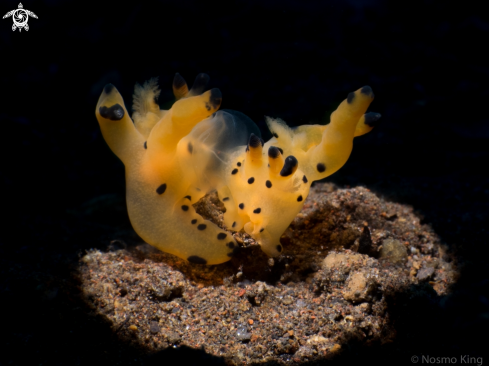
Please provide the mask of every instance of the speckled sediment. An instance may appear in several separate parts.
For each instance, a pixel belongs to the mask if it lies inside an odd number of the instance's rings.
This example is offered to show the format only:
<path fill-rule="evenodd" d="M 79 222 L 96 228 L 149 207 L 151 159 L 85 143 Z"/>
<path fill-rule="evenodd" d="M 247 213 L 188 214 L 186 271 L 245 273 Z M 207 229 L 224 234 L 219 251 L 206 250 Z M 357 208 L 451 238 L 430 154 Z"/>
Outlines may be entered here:
<path fill-rule="evenodd" d="M 331 184 L 317 184 L 312 189 L 301 212 L 282 236 L 283 252 L 278 258 L 268 258 L 244 232 L 232 234 L 242 248 L 231 262 L 216 266 L 194 265 L 169 254 L 160 252 L 145 244 L 130 248 L 106 252 L 90 251 L 81 259 L 80 272 L 86 301 L 111 321 L 114 331 L 129 342 L 139 343 L 153 350 L 184 345 L 197 348 L 203 347 L 210 354 L 223 357 L 229 366 L 276 361 L 280 364 L 292 364 L 325 359 L 341 351 L 343 342 L 353 337 L 365 343 L 387 341 L 395 335 L 395 329 L 389 318 L 388 299 L 417 285 L 431 286 L 439 295 L 446 294 L 457 275 L 455 263 L 430 227 L 422 223 L 409 206 L 384 201 L 366 188 L 339 189 Z M 197 211 L 222 227 L 222 206 L 214 193 L 196 204 Z"/>

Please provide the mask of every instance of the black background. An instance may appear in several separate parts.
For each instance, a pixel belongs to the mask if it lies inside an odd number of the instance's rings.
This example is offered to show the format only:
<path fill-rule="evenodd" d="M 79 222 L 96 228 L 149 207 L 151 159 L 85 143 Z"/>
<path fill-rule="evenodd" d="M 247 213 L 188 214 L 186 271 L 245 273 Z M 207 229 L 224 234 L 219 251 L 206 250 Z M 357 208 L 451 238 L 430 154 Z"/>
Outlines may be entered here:
<path fill-rule="evenodd" d="M 130 109 L 134 84 L 159 75 L 162 107 L 172 100 L 171 81 L 177 71 L 190 83 L 200 71 L 211 75 L 210 87 L 218 87 L 223 93 L 222 108 L 239 110 L 255 120 L 266 139 L 270 136 L 264 124 L 264 115 L 283 118 L 289 125 L 327 122 L 330 114 L 349 92 L 370 84 L 376 96 L 370 110 L 382 113 L 382 123 L 367 135 L 356 139 L 353 152 L 345 167 L 326 180 L 345 186 L 365 185 L 381 196 L 413 206 L 455 254 L 462 273 L 450 296 L 441 298 L 428 293 L 403 297 L 392 308 L 398 333 L 394 343 L 364 347 L 353 343 L 344 345 L 345 352 L 336 360 L 344 362 L 356 359 L 410 364 L 411 355 L 483 357 L 489 363 L 489 353 L 482 348 L 488 342 L 489 310 L 488 241 L 489 95 L 489 15 L 474 2 L 420 1 L 403 2 L 385 1 L 228 1 L 224 4 L 204 1 L 120 2 L 23 1 L 24 8 L 33 11 L 40 19 L 29 18 L 29 31 L 11 31 L 12 18 L 0 20 L 1 153 L 2 231 L 0 238 L 0 286 L 3 332 L 8 338 L 0 357 L 0 363 L 55 365 L 149 363 L 159 357 L 167 361 L 174 357 L 189 357 L 198 364 L 220 362 L 206 357 L 204 351 L 168 351 L 149 357 L 142 350 L 120 341 L 101 317 L 93 316 L 77 297 L 76 260 L 88 248 L 106 249 L 115 233 L 132 232 L 124 208 L 124 168 L 104 143 L 93 111 L 104 84 L 111 82 L 118 88 Z M 17 7 L 17 1 L 1 1 L 1 15 Z"/>

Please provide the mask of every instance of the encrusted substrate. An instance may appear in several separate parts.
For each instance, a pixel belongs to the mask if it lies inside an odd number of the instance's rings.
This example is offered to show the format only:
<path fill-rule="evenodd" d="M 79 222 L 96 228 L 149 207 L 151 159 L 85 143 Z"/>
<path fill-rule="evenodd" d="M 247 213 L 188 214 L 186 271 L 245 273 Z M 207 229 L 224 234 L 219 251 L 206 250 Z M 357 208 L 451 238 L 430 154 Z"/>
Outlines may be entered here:
<path fill-rule="evenodd" d="M 234 237 L 243 247 L 231 262 L 216 266 L 190 264 L 174 256 L 160 252 L 145 244 L 104 252 L 90 251 L 81 260 L 80 273 L 87 302 L 111 321 L 113 329 L 126 341 L 144 345 L 151 351 L 180 346 L 203 348 L 210 354 L 223 357 L 229 365 L 271 362 L 289 364 L 324 360 L 342 351 L 342 344 L 353 339 L 367 344 L 390 341 L 396 332 L 387 304 L 399 294 L 431 287 L 440 295 L 445 295 L 457 276 L 455 263 L 430 227 L 421 223 L 411 207 L 384 201 L 365 188 L 339 189 L 330 184 L 317 184 L 312 190 L 302 210 L 282 237 L 283 255 L 273 259 L 266 257 L 247 234 L 235 232 Z M 222 226 L 222 207 L 214 194 L 195 205 L 199 212 Z M 123 237 L 115 239 L 122 243 Z"/>

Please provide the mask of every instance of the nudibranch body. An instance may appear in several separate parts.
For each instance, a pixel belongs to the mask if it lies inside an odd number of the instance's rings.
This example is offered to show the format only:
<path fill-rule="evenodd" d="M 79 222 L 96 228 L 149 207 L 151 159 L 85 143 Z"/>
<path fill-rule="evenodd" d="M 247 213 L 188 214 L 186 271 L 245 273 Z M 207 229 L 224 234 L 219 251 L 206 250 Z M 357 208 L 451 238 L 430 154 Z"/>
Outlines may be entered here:
<path fill-rule="evenodd" d="M 277 256 L 282 250 L 279 238 L 304 204 L 312 182 L 326 177 L 338 170 L 347 160 L 351 152 L 354 137 L 369 132 L 380 117 L 378 113 L 365 113 L 374 96 L 368 85 L 350 94 L 332 115 L 328 126 L 307 125 L 292 129 L 279 119 L 267 118 L 267 124 L 274 137 L 266 143 L 261 139 L 257 126 L 242 113 L 228 110 L 218 111 L 221 103 L 221 93 L 217 88 L 204 92 L 209 77 L 204 74 L 198 75 L 191 90 L 178 73 L 173 80 L 173 91 L 177 100 L 169 110 L 160 110 L 155 100 L 160 94 L 154 79 L 135 89 L 133 122 L 128 114 L 121 96 L 111 83 L 105 87 L 96 107 L 96 114 L 104 138 L 112 150 L 124 163 L 126 170 L 126 198 L 130 220 L 136 232 L 148 243 L 165 252 L 171 253 L 194 263 L 207 264 L 218 264 L 230 259 L 237 247 L 232 235 L 196 213 L 193 205 L 207 193 L 217 190 L 219 199 L 225 204 L 224 223 L 228 230 L 238 231 L 243 229 L 255 239 L 269 256 Z"/>

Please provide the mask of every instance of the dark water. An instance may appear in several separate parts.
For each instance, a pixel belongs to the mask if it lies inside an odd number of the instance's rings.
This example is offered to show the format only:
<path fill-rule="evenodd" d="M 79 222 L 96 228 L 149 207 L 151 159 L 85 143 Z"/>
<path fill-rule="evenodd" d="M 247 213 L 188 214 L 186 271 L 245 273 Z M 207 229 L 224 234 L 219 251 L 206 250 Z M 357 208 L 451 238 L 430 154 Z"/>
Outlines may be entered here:
<path fill-rule="evenodd" d="M 124 168 L 105 145 L 93 112 L 104 84 L 114 83 L 130 107 L 134 85 L 158 75 L 162 91 L 159 101 L 163 107 L 171 101 L 171 80 L 177 71 L 190 83 L 200 71 L 211 75 L 210 87 L 219 87 L 223 95 L 222 107 L 243 112 L 258 124 L 266 141 L 270 137 L 264 122 L 264 115 L 281 118 L 291 125 L 328 122 L 329 115 L 349 92 L 369 84 L 377 97 L 369 110 L 382 113 L 382 123 L 369 134 L 357 139 L 349 163 L 327 180 L 342 185 L 365 185 L 379 194 L 414 206 L 456 254 L 463 271 L 451 297 L 439 298 L 421 295 L 415 300 L 406 300 L 405 316 L 397 318 L 399 334 L 395 344 L 363 348 L 352 344 L 342 360 L 346 363 L 351 357 L 410 364 L 410 354 L 452 355 L 489 356 L 482 347 L 487 341 L 486 331 L 489 324 L 489 280 L 487 262 L 489 195 L 489 88 L 489 15 L 476 2 L 416 1 L 405 3 L 386 1 L 230 1 L 220 5 L 199 1 L 134 3 L 61 1 L 23 1 L 24 8 L 33 11 L 39 19 L 29 18 L 29 31 L 12 31 L 12 18 L 2 19 L 0 25 L 2 164 L 0 171 L 4 230 L 0 240 L 1 299 L 4 304 L 5 330 L 9 335 L 4 356 L 5 364 L 25 364 L 25 349 L 30 351 L 35 364 L 83 364 L 96 360 L 126 363 L 146 357 L 137 349 L 121 344 L 108 327 L 79 308 L 71 278 L 78 254 L 91 247 L 105 248 L 116 232 L 131 231 L 124 208 Z M 2 15 L 19 6 L 14 0 L 0 3 Z"/>

